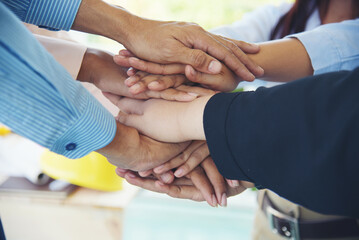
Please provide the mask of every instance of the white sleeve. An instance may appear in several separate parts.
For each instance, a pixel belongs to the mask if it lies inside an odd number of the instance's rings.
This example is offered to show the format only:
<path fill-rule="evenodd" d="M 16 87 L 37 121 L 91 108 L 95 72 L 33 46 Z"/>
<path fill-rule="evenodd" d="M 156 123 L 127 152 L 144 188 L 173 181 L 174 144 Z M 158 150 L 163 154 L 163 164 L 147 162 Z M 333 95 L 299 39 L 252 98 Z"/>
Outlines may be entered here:
<path fill-rule="evenodd" d="M 314 70 L 314 74 L 319 74 L 344 70 L 352 70 L 359 66 L 359 18 L 354 20 L 348 20 L 338 23 L 325 24 L 312 30 L 287 36 L 289 38 L 297 38 L 304 46 L 309 56 Z"/>
<path fill-rule="evenodd" d="M 262 42 L 270 40 L 270 36 L 272 31 L 275 27 L 282 16 L 287 12 L 288 12 L 292 5 L 291 3 L 284 3 L 279 6 L 268 5 L 261 7 L 252 12 L 245 14 L 242 19 L 230 25 L 222 26 L 211 30 L 212 33 L 233 39 L 240 40 L 248 42 Z"/>
<path fill-rule="evenodd" d="M 77 79 L 78 74 L 81 66 L 84 55 L 86 51 L 87 47 L 77 43 L 64 40 L 45 36 L 34 34 L 36 38 L 57 61 L 69 72 L 73 79 Z"/>

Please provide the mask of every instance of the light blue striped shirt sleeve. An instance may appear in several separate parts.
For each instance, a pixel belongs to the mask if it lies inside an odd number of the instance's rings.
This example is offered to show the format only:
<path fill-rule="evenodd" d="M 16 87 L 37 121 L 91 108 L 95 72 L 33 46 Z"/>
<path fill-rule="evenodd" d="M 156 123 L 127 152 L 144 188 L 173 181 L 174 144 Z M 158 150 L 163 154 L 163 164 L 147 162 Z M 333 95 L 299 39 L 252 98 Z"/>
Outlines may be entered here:
<path fill-rule="evenodd" d="M 14 13 L 23 21 L 32 24 L 42 27 L 45 27 L 51 30 L 70 30 L 71 27 L 75 19 L 78 10 L 82 0 L 0 0 L 2 2 Z"/>
<path fill-rule="evenodd" d="M 0 2 L 0 27 L 1 31 L 0 40 L 0 122 L 8 126 L 15 132 L 38 143 L 52 151 L 70 158 L 77 158 L 82 157 L 93 151 L 108 145 L 113 140 L 116 130 L 116 123 L 112 115 L 78 82 L 72 79 L 69 73 L 43 48 L 10 10 Z"/>
<path fill-rule="evenodd" d="M 314 70 L 314 74 L 318 74 L 343 70 L 352 70 L 359 66 L 359 19 L 349 20 L 338 23 L 325 24 L 309 31 L 287 36 L 297 38 L 303 44 L 310 58 Z"/>

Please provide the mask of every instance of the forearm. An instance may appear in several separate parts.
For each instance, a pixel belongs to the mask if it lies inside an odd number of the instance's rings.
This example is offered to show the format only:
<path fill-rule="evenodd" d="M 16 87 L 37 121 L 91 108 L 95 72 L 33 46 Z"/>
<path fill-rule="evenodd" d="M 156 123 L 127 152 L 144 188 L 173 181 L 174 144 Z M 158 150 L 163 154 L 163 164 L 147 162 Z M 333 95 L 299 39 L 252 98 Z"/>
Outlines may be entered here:
<path fill-rule="evenodd" d="M 82 157 L 92 151 L 107 145 L 112 139 L 116 128 L 113 116 L 100 105 L 78 82 L 74 81 L 71 77 L 38 42 L 26 29 L 21 22 L 0 3 L 0 27 L 3 33 L 0 37 L 2 44 L 0 48 L 0 68 L 6 65 L 6 71 L 0 70 L 4 75 L 1 81 L 0 108 L 1 112 L 0 121 L 8 126 L 15 132 L 40 144 L 55 152 L 71 158 Z"/>
<path fill-rule="evenodd" d="M 131 29 L 135 30 L 135 24 L 140 18 L 130 13 L 121 7 L 108 4 L 103 1 L 95 0 L 83 0 L 81 4 L 78 12 L 74 22 L 72 26 L 72 29 L 95 34 L 101 35 L 112 39 L 124 44 L 128 42 L 128 38 Z"/>
<path fill-rule="evenodd" d="M 300 78 L 313 75 L 313 68 L 309 57 L 307 52 L 305 48 L 300 41 L 294 38 L 285 39 L 267 42 L 260 44 L 261 49 L 259 53 L 249 55 L 251 59 L 264 69 L 264 75 L 260 78 L 268 81 L 283 82 L 288 82 Z"/>
<path fill-rule="evenodd" d="M 213 95 L 198 98 L 190 103 L 184 103 L 188 105 L 182 109 L 182 113 L 179 114 L 179 119 L 178 123 L 180 127 L 180 131 L 182 132 L 185 139 L 192 140 L 192 139 L 199 140 L 205 140 L 205 135 L 203 125 L 203 115 L 205 107 L 208 101 Z"/>
<path fill-rule="evenodd" d="M 359 166 L 356 160 L 359 156 L 355 143 L 359 141 L 358 122 L 358 106 L 359 101 L 357 91 L 359 69 L 351 73 L 343 72 L 311 77 L 268 89 L 262 88 L 254 92 L 246 92 L 234 94 L 217 94 L 207 103 L 204 115 L 204 124 L 207 140 L 211 154 L 221 174 L 230 179 L 234 178 L 254 182 L 261 188 L 269 188 L 285 198 L 314 210 L 327 214 L 348 215 L 359 216 L 359 210 L 356 206 L 358 201 L 358 180 L 356 176 Z M 317 189 L 322 189 L 320 195 Z M 327 204 L 316 204 L 325 202 Z"/>

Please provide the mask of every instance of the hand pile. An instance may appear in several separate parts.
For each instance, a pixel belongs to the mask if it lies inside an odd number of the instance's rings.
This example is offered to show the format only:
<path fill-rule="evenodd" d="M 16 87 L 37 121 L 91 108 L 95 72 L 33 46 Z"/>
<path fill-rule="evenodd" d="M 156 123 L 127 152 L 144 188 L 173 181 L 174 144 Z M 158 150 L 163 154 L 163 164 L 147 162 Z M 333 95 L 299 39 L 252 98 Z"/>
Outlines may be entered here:
<path fill-rule="evenodd" d="M 114 92 L 112 87 L 100 86 L 105 96 L 121 110 L 116 120 L 127 126 L 136 128 L 141 133 L 137 136 L 150 142 L 147 147 L 148 152 L 145 152 L 131 164 L 127 161 L 126 165 L 120 165 L 124 157 L 117 159 L 110 156 L 109 161 L 118 167 L 116 173 L 132 184 L 153 191 L 167 194 L 172 197 L 189 199 L 197 201 L 206 201 L 213 207 L 227 205 L 227 197 L 239 194 L 249 187 L 254 187 L 251 183 L 242 181 L 225 179 L 218 171 L 212 159 L 206 142 L 202 140 L 193 140 L 197 137 L 187 137 L 181 131 L 180 124 L 167 124 L 180 121 L 188 125 L 185 120 L 178 116 L 188 109 L 188 105 L 202 99 L 208 99 L 217 92 L 226 92 L 234 90 L 241 79 L 223 64 L 219 74 L 213 74 L 198 72 L 191 65 L 175 64 L 160 64 L 146 61 L 138 58 L 128 50 L 123 50 L 113 57 L 114 62 L 127 70 L 128 78 L 122 82 L 126 87 L 126 92 Z M 141 147 L 137 145 L 145 141 L 127 144 L 126 150 L 129 160 Z M 194 112 L 190 113 L 194 119 L 202 119 L 201 112 L 193 108 Z M 122 129 L 120 135 L 129 134 Z M 103 80 L 94 84 L 99 86 Z M 242 43 L 245 49 L 247 43 Z M 172 142 L 172 144 L 163 142 Z"/>

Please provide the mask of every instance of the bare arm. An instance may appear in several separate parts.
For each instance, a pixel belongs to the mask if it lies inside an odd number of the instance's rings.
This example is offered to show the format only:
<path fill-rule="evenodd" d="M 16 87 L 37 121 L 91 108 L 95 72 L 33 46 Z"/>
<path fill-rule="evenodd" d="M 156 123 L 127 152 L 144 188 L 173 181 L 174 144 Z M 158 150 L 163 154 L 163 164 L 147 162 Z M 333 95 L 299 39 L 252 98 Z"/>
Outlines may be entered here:
<path fill-rule="evenodd" d="M 255 54 L 249 54 L 249 57 L 260 66 L 264 69 L 264 74 L 261 78 L 269 81 L 282 82 L 288 82 L 300 78 L 313 75 L 313 68 L 308 54 L 306 50 L 300 41 L 294 38 L 285 39 L 267 42 L 260 44 L 261 49 L 259 53 Z"/>

